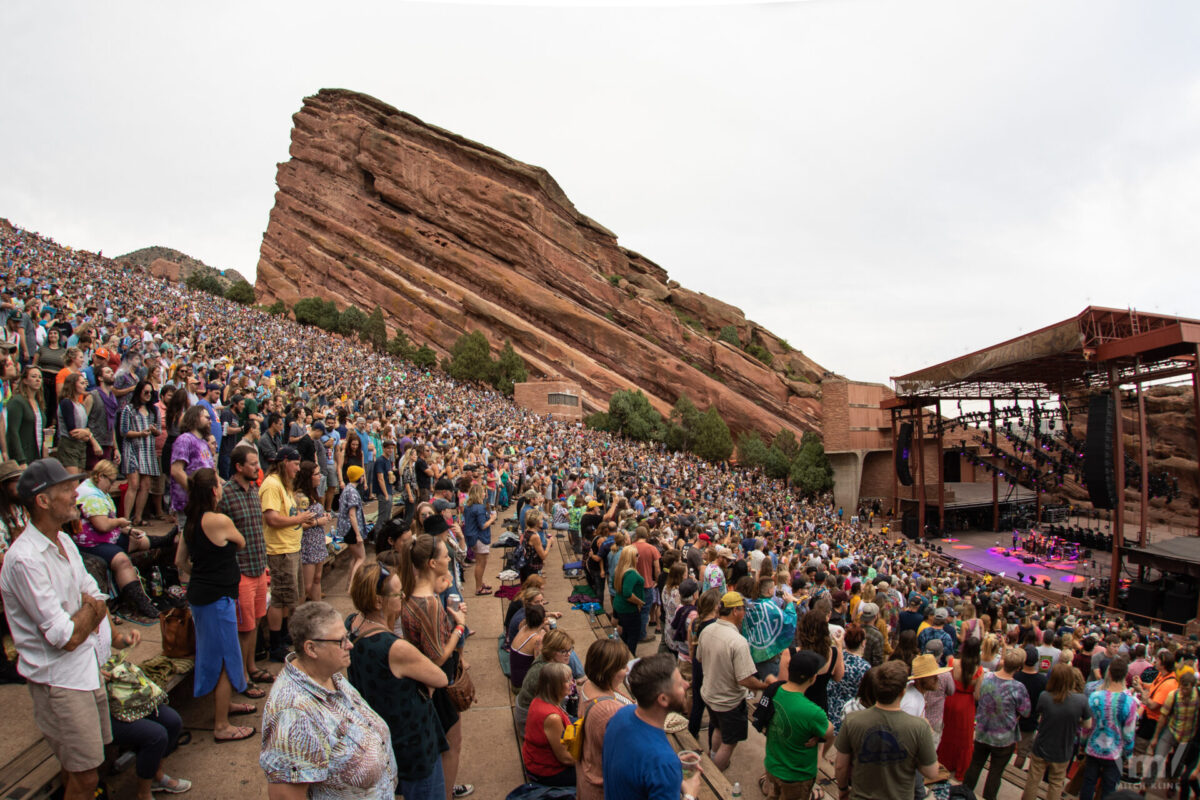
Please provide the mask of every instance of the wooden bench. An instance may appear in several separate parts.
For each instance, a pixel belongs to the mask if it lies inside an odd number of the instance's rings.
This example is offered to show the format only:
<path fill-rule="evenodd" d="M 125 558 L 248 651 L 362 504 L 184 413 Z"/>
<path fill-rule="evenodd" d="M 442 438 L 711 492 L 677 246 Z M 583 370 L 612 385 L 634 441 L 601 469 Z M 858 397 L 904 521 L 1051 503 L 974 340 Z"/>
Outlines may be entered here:
<path fill-rule="evenodd" d="M 61 766 L 43 737 L 28 747 L 0 769 L 0 800 L 39 800 L 50 797 L 61 787 Z M 168 694 L 192 675 L 190 671 L 186 673 L 172 675 L 165 686 Z M 113 765 L 121 755 L 114 755 L 107 760 L 101 771 Z"/>

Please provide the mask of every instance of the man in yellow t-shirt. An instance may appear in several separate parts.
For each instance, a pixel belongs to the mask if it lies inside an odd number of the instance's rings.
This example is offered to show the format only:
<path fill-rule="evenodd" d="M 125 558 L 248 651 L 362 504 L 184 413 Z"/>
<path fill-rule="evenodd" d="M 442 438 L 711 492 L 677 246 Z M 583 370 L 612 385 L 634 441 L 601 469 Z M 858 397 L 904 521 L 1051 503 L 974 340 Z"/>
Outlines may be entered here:
<path fill-rule="evenodd" d="M 311 512 L 298 512 L 293 492 L 294 480 L 299 470 L 300 456 L 296 449 L 289 445 L 278 449 L 277 459 L 270 467 L 270 472 L 258 490 L 263 513 L 263 526 L 270 580 L 271 603 L 267 611 L 270 659 L 277 662 L 285 661 L 287 649 L 283 627 L 285 616 L 304 599 L 300 594 L 302 566 L 300 556 L 303 527 L 311 525 L 316 516 Z"/>

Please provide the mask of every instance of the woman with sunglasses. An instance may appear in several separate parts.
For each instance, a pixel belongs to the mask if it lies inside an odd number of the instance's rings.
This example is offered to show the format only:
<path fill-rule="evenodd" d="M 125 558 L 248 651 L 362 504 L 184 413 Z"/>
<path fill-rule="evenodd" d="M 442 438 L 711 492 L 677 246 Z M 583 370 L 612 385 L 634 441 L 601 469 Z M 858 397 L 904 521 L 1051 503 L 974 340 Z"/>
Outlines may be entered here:
<path fill-rule="evenodd" d="M 398 792 L 407 800 L 444 800 L 445 790 L 440 754 L 449 748 L 430 695 L 430 689 L 444 688 L 448 682 L 446 674 L 411 643 L 394 635 L 393 630 L 403 604 L 400 578 L 382 564 L 370 564 L 361 568 L 351 581 L 350 596 L 358 613 L 349 619 L 354 645 L 347 674 L 352 684 L 389 726 L 393 752 L 403 754 L 397 761 L 399 776 Z"/>
<path fill-rule="evenodd" d="M 341 672 L 351 666 L 350 643 L 341 615 L 325 602 L 308 602 L 293 610 L 288 629 L 293 640 L 294 654 L 289 654 L 264 707 L 262 745 L 259 763 L 269 781 L 268 796 L 272 800 L 303 800 L 309 796 L 337 800 L 360 800 L 364 798 L 392 798 L 395 792 L 397 767 L 388 726 Z"/>

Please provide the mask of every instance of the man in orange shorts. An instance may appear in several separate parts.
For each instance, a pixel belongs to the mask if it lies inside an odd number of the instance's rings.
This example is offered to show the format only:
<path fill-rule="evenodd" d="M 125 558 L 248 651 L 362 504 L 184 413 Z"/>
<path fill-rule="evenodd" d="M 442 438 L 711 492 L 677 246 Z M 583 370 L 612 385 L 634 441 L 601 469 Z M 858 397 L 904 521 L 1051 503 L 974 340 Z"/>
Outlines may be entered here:
<path fill-rule="evenodd" d="M 238 445 L 230 455 L 231 479 L 225 486 L 218 510 L 230 517 L 246 541 L 246 546 L 236 554 L 241 575 L 238 594 L 237 620 L 239 641 L 248 685 L 244 693 L 247 697 L 260 699 L 266 692 L 254 684 L 260 682 L 270 683 L 274 679 L 267 670 L 257 667 L 255 661 L 256 634 L 259 623 L 266 615 L 266 600 L 268 589 L 267 559 L 263 528 L 263 513 L 256 483 L 259 470 L 259 457 L 257 449 L 248 445 Z"/>

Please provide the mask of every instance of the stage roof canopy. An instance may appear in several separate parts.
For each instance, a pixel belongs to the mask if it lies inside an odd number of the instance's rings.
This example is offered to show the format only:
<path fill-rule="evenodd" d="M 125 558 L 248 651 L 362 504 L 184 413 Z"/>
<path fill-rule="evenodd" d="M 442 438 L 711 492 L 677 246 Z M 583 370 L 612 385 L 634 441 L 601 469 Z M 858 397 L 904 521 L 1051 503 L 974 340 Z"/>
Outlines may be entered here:
<path fill-rule="evenodd" d="M 1200 320 L 1089 306 L 1075 317 L 958 358 L 892 379 L 897 397 L 881 404 L 885 407 L 909 407 L 939 399 L 1013 399 L 1046 398 L 1092 387 L 1108 387 L 1108 367 L 1116 367 L 1120 382 L 1140 382 L 1189 374 L 1194 368 L 1200 337 Z"/>
<path fill-rule="evenodd" d="M 1168 539 L 1142 548 L 1126 546 L 1121 548 L 1122 556 L 1132 563 L 1147 566 L 1167 572 L 1187 574 L 1200 579 L 1200 537 L 1186 535 Z"/>

